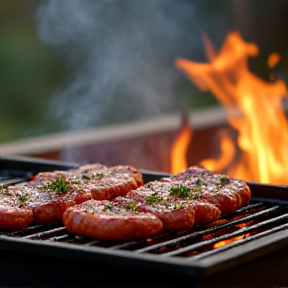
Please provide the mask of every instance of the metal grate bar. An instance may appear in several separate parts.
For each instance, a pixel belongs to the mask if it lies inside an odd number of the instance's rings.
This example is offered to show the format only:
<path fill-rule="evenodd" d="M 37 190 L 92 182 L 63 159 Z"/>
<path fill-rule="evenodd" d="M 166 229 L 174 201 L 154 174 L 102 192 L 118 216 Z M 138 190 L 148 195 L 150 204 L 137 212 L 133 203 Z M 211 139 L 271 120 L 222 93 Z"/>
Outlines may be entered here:
<path fill-rule="evenodd" d="M 53 222 L 55 223 L 50 223 L 44 224 L 42 223 L 34 224 L 25 228 L 11 232 L 12 231 L 1 232 L 1 234 L 12 237 L 22 237 L 34 234 L 37 232 L 39 233 L 45 231 L 60 227 L 63 227 L 63 224 L 58 222 Z"/>
<path fill-rule="evenodd" d="M 244 243 L 252 241 L 268 235 L 282 231 L 285 229 L 288 229 L 288 224 L 283 224 L 279 226 L 278 226 L 268 230 L 269 231 L 264 231 L 254 235 L 250 236 L 249 238 L 241 239 L 235 241 L 227 244 L 226 245 L 210 251 L 204 252 L 198 255 L 192 256 L 193 260 L 197 260 L 205 258 L 222 252 L 232 248 L 236 246 L 238 246 Z"/>
<path fill-rule="evenodd" d="M 111 250 L 130 250 L 136 253 L 148 253 L 164 247 L 169 247 L 169 245 L 175 245 L 184 241 L 199 238 L 199 242 L 203 236 L 212 234 L 221 230 L 258 217 L 278 210 L 280 206 L 276 205 L 269 208 L 256 212 L 251 215 L 245 216 L 241 218 L 237 218 L 236 220 L 227 220 L 223 225 L 216 222 L 213 226 L 203 230 L 200 225 L 193 227 L 194 232 L 187 234 L 187 231 L 182 231 L 174 234 L 168 233 L 164 233 L 148 240 L 131 241 L 127 241 L 119 243 L 119 241 L 109 241 L 107 242 L 96 239 L 91 240 L 91 238 L 79 236 L 68 232 L 59 222 L 57 227 L 54 227 L 58 224 L 56 222 L 52 230 L 49 225 L 44 232 L 36 229 L 41 228 L 41 225 L 33 227 L 32 232 L 36 231 L 38 232 L 27 235 L 28 230 L 23 238 L 30 239 L 37 239 L 49 241 L 58 241 L 89 246 L 98 246 L 105 247 Z M 263 204 L 258 203 L 247 206 L 243 209 L 237 210 L 234 214 L 240 213 L 244 211 L 248 212 L 256 207 L 263 208 Z M 135 246 L 147 246 L 139 249 L 132 248 Z M 208 239 L 200 245 L 206 245 Z M 196 232 L 194 231 L 200 228 L 202 229 Z M 184 233 L 184 236 L 178 237 L 178 236 Z M 226 237 L 231 234 L 225 233 Z M 159 243 L 152 245 L 150 244 L 156 242 Z M 168 238 L 170 240 L 164 240 Z"/>
<path fill-rule="evenodd" d="M 219 231 L 228 227 L 231 227 L 237 224 L 254 219 L 265 214 L 273 212 L 279 209 L 279 205 L 272 207 L 250 215 L 240 218 L 237 219 L 228 223 L 221 224 L 211 228 L 197 232 L 194 232 L 188 235 L 187 235 L 157 244 L 146 247 L 141 249 L 135 250 L 135 252 L 140 253 L 146 253 L 153 250 L 159 249 L 163 247 L 166 247 L 170 245 L 175 245 L 175 243 L 179 243 L 186 240 L 194 238 L 199 237 Z"/>
<path fill-rule="evenodd" d="M 30 177 L 14 177 L 16 178 L 12 178 L 4 180 L 0 179 L 0 185 L 11 185 L 23 182 L 29 181 L 30 179 Z"/>
<path fill-rule="evenodd" d="M 64 235 L 52 237 L 52 238 L 47 239 L 45 240 L 52 241 L 59 241 L 64 240 L 70 238 L 70 235 L 66 234 L 64 234 Z"/>
<path fill-rule="evenodd" d="M 228 239 L 232 237 L 236 237 L 241 235 L 252 231 L 261 227 L 266 226 L 272 223 L 274 224 L 275 223 L 281 220 L 288 219 L 288 213 L 277 217 L 273 218 L 256 224 L 248 227 L 240 228 L 240 230 L 227 234 L 204 241 L 200 243 L 193 244 L 185 247 L 178 250 L 165 253 L 164 253 L 159 256 L 164 256 L 169 257 L 182 254 L 191 250 L 198 248 L 202 246 L 214 244 L 221 241 Z"/>
<path fill-rule="evenodd" d="M 60 228 L 55 228 L 47 231 L 35 233 L 35 234 L 28 235 L 23 237 L 23 238 L 30 239 L 38 239 L 36 238 L 40 239 L 44 237 L 50 238 L 49 237 L 49 235 L 57 233 L 64 232 L 66 233 L 67 231 L 65 227 L 58 227 Z"/>
<path fill-rule="evenodd" d="M 238 208 L 236 212 L 243 212 L 247 210 L 252 210 L 250 209 L 255 208 L 263 206 L 264 203 L 262 202 L 254 202 L 256 203 L 251 203 L 247 206 L 245 206 Z"/>

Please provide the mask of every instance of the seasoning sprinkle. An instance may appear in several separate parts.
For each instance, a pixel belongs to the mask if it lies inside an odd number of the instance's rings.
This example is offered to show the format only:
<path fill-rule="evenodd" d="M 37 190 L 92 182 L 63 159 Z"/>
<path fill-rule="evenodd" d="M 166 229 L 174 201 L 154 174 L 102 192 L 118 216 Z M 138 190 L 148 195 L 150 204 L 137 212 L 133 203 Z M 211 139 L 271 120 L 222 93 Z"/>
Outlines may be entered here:
<path fill-rule="evenodd" d="M 9 195 L 8 190 L 8 188 L 6 187 L 3 186 L 5 185 L 1 185 L 0 190 L 0 194 L 7 195 Z"/>

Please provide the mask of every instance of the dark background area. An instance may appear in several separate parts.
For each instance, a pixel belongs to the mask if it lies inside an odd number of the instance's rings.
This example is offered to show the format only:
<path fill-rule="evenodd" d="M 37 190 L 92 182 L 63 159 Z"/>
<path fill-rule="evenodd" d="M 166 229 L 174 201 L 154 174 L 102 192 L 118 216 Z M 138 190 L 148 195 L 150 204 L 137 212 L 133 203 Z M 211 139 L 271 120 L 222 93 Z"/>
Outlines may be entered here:
<path fill-rule="evenodd" d="M 1 0 L 0 5 L 0 95 L 1 99 L 0 112 L 0 143 L 54 132 L 89 128 L 109 124 L 138 120 L 178 111 L 189 108 L 192 112 L 218 103 L 210 93 L 202 93 L 179 71 L 174 66 L 175 57 L 180 57 L 201 62 L 206 61 L 202 39 L 202 33 L 207 33 L 216 49 L 220 47 L 226 35 L 232 30 L 237 29 L 246 41 L 256 43 L 260 50 L 260 56 L 250 61 L 251 71 L 268 82 L 270 72 L 267 66 L 268 56 L 273 52 L 281 53 L 282 59 L 273 70 L 275 77 L 286 81 L 287 77 L 288 2 L 284 0 L 265 1 L 257 0 L 204 0 L 200 1 L 176 0 L 112 0 L 108 1 L 72 0 L 55 1 L 17 0 Z"/>

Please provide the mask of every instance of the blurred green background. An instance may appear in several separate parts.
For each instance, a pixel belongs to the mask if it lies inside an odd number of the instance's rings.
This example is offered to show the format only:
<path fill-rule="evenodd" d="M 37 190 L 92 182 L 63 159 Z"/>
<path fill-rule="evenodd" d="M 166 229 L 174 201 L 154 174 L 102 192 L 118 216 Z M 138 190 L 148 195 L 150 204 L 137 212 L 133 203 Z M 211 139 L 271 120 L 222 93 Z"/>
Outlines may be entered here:
<path fill-rule="evenodd" d="M 39 4 L 39 1 L 30 0 L 26 1 L 16 0 L 4 0 L 0 2 L 0 96 L 1 100 L 0 109 L 0 141 L 3 142 L 25 137 L 33 134 L 33 129 L 41 119 L 47 107 L 51 94 L 57 85 L 63 81 L 64 67 L 64 63 L 50 47 L 40 41 L 37 32 L 35 22 L 35 12 Z"/>
<path fill-rule="evenodd" d="M 168 0 L 161 11 L 154 11 L 151 19 L 156 23 L 155 30 L 150 30 L 151 37 L 139 32 L 143 24 L 148 22 L 152 12 L 146 8 L 148 2 L 142 1 L 134 4 L 133 9 L 142 13 L 143 19 L 138 18 L 139 22 L 139 31 L 134 34 L 147 39 L 147 45 L 139 55 L 143 58 L 137 69 L 151 58 L 153 63 L 156 77 L 161 74 L 161 67 L 174 74 L 174 83 L 171 90 L 171 102 L 165 106 L 165 97 L 158 104 L 164 110 L 154 110 L 154 114 L 178 111 L 184 108 L 195 109 L 217 104 L 213 96 L 208 93 L 201 93 L 180 72 L 174 71 L 173 62 L 177 56 L 201 62 L 205 60 L 201 35 L 204 31 L 210 36 L 217 49 L 221 46 L 222 41 L 229 31 L 237 28 L 246 40 L 254 42 L 259 46 L 261 53 L 257 59 L 252 59 L 250 65 L 252 71 L 264 79 L 268 79 L 269 72 L 266 66 L 266 61 L 270 53 L 277 52 L 282 55 L 282 60 L 274 69 L 275 78 L 287 79 L 288 19 L 288 1 L 278 0 L 273 1 L 247 0 L 222 0 L 216 1 L 206 0 L 200 1 Z M 19 0 L 0 0 L 0 95 L 1 99 L 0 110 L 0 142 L 5 142 L 27 137 L 71 129 L 66 125 L 61 125 L 61 117 L 48 116 L 47 111 L 49 106 L 51 111 L 51 98 L 54 91 L 66 85 L 77 74 L 79 62 L 84 61 L 88 50 L 77 54 L 65 55 L 62 49 L 55 49 L 51 43 L 44 43 L 39 39 L 38 26 L 35 15 L 39 7 L 53 1 Z M 138 100 L 133 98 L 133 93 L 119 81 L 118 86 L 114 88 L 116 92 L 103 105 L 103 110 L 96 120 L 90 120 L 78 128 L 93 127 L 109 123 L 134 120 L 145 107 L 140 107 L 128 113 L 119 109 L 121 102 L 129 101 L 137 106 Z M 106 8 L 113 4 L 113 9 L 108 9 L 107 15 L 113 15 L 113 21 L 107 22 L 111 26 L 102 30 L 109 33 L 123 24 L 133 28 L 132 33 L 137 29 L 137 21 L 129 24 L 132 18 L 126 17 L 126 13 L 131 13 L 131 5 L 135 0 L 119 0 L 104 3 Z M 184 18 L 178 12 L 173 10 L 173 3 L 185 7 L 191 7 L 191 17 Z M 177 27 L 173 33 L 160 27 L 166 22 L 158 21 L 163 15 L 167 16 L 169 25 Z M 99 48 L 99 59 L 107 52 L 104 45 Z M 58 0 L 69 5 L 78 1 Z M 63 98 L 59 106 L 65 106 L 68 98 Z M 74 116 L 75 110 L 66 113 L 68 118 Z M 104 42 L 111 43 L 109 38 L 98 38 Z M 77 18 L 72 26 L 77 28 Z M 189 9 L 185 13 L 185 17 L 190 14 Z M 106 1 L 94 1 L 94 3 L 103 3 Z M 64 107 L 61 113 L 65 115 L 66 111 Z M 115 20 L 118 10 L 120 16 Z M 71 47 L 79 45 L 76 41 Z M 131 70 L 132 77 L 136 72 Z M 179 31 L 179 37 L 174 33 Z M 171 42 L 171 48 L 166 44 Z M 140 43 L 135 49 L 140 49 Z M 87 0 L 81 2 L 89 4 Z M 161 87 L 164 82 L 159 81 Z M 159 61 L 154 59 L 157 55 Z M 64 3 L 61 7 L 65 10 Z M 164 94 L 158 89 L 159 94 Z M 169 36 L 170 40 L 164 40 Z M 105 92 L 105 86 L 101 92 Z M 179 41 L 176 45 L 175 39 Z"/>

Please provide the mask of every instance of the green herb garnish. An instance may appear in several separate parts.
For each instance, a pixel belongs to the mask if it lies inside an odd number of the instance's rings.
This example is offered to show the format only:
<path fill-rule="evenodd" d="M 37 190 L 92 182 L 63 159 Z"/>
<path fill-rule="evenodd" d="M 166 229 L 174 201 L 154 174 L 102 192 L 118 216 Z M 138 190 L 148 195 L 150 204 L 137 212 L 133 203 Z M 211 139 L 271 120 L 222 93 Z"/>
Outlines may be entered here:
<path fill-rule="evenodd" d="M 163 198 L 158 196 L 156 195 L 158 194 L 152 194 L 151 196 L 147 196 L 145 199 L 145 203 L 147 204 L 158 203 L 163 201 Z"/>
<path fill-rule="evenodd" d="M 153 187 L 153 183 L 149 182 L 145 184 L 145 187 L 152 189 L 153 189 L 154 185 Z"/>
<path fill-rule="evenodd" d="M 27 199 L 27 195 L 18 195 L 18 198 L 21 202 L 25 202 Z"/>
<path fill-rule="evenodd" d="M 196 186 L 200 186 L 204 184 L 204 182 L 203 178 L 198 178 L 196 181 Z"/>
<path fill-rule="evenodd" d="M 229 183 L 229 178 L 225 175 L 220 175 L 219 179 L 216 183 L 216 187 L 219 188 L 220 188 L 226 184 Z"/>
<path fill-rule="evenodd" d="M 190 194 L 191 189 L 189 187 L 183 186 L 179 186 L 181 187 L 171 187 L 170 190 L 170 195 L 174 196 L 183 197 L 188 197 Z"/>
<path fill-rule="evenodd" d="M 99 173 L 93 174 L 88 174 L 86 173 L 82 175 L 82 179 L 86 180 L 90 180 L 94 178 L 99 179 L 103 177 L 104 177 L 104 173 L 100 172 Z"/>
<path fill-rule="evenodd" d="M 82 179 L 86 180 L 90 180 L 91 178 L 89 175 L 85 174 L 83 174 L 82 177 Z"/>
<path fill-rule="evenodd" d="M 113 208 L 113 205 L 110 203 L 109 203 L 105 205 L 104 211 L 106 211 L 110 210 L 110 212 Z"/>
<path fill-rule="evenodd" d="M 104 173 L 100 172 L 98 173 L 96 173 L 96 178 L 99 179 L 103 177 L 104 177 Z"/>
<path fill-rule="evenodd" d="M 8 188 L 3 186 L 3 184 L 0 188 L 0 194 L 7 195 L 9 195 Z"/>
<path fill-rule="evenodd" d="M 133 201 L 129 202 L 125 205 L 125 207 L 128 211 L 129 210 L 136 212 L 140 212 L 140 209 L 137 204 Z"/>
<path fill-rule="evenodd" d="M 52 190 L 53 191 L 58 195 L 65 193 L 67 190 L 68 189 L 67 184 L 64 178 L 60 177 L 58 178 L 57 178 L 46 185 L 47 188 Z"/>

